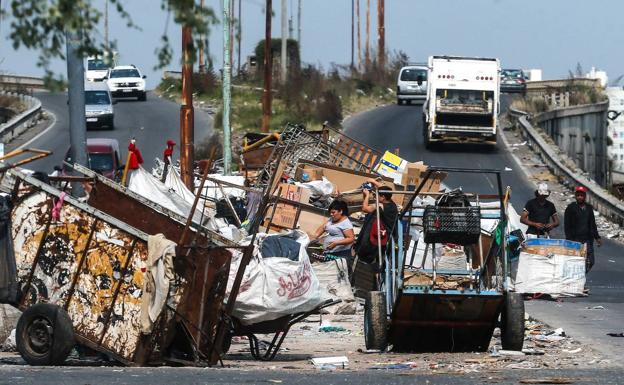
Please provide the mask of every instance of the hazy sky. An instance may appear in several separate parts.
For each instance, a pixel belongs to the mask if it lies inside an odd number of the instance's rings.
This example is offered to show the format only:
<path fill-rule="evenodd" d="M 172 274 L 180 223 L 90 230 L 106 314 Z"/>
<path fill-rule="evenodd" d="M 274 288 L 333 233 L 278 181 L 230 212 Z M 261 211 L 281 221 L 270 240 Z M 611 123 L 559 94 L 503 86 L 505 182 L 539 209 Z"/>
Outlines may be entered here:
<path fill-rule="evenodd" d="M 624 1 L 620 0 L 397 0 L 386 0 L 386 46 L 389 51 L 405 51 L 412 61 L 423 61 L 431 54 L 490 56 L 501 58 L 502 67 L 541 68 L 545 78 L 566 77 L 569 70 L 574 70 L 579 61 L 586 71 L 593 66 L 607 71 L 611 80 L 624 73 L 624 33 L 623 29 Z M 302 0 L 302 58 L 305 63 L 321 64 L 326 70 L 331 63 L 349 64 L 351 59 L 351 0 Z M 162 73 L 151 70 L 156 62 L 154 51 L 165 28 L 166 13 L 160 9 L 161 0 L 124 0 L 126 8 L 142 31 L 127 29 L 113 11 L 110 25 L 111 37 L 118 41 L 121 64 L 134 63 L 148 75 L 149 87 L 154 87 Z M 22 50 L 15 52 L 9 43 L 10 21 L 5 19 L 0 26 L 0 72 L 28 75 L 39 75 L 43 72 L 36 67 L 36 52 Z M 242 0 L 242 17 L 243 27 L 242 56 L 247 57 L 264 34 L 264 0 Z M 222 26 L 214 26 L 210 39 L 211 53 L 218 68 L 222 66 Z M 274 0 L 273 37 L 280 37 L 280 12 L 281 0 Z M 371 0 L 371 47 L 376 47 L 376 0 Z M 294 37 L 297 33 L 296 12 L 298 0 L 288 0 L 288 13 L 293 16 Z M 171 21 L 167 29 L 172 42 L 177 43 L 180 39 L 180 28 Z M 361 29 L 362 45 L 365 39 L 364 20 L 366 0 L 360 0 L 362 25 Z M 205 0 L 206 4 L 221 12 L 221 0 Z M 60 73 L 65 70 L 64 63 L 56 62 L 53 69 Z M 179 51 L 170 69 L 179 69 Z M 95 4 L 104 4 L 104 0 L 95 0 Z M 1 3 L 6 10 L 8 0 Z"/>

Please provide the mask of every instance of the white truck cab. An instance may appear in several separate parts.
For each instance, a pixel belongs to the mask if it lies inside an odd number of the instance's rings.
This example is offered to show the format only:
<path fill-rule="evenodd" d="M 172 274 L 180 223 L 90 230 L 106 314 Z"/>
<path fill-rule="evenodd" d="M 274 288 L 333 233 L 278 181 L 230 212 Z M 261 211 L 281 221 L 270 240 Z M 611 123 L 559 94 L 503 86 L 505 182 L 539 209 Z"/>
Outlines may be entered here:
<path fill-rule="evenodd" d="M 462 142 L 483 142 L 496 143 L 498 122 L 500 89 L 500 63 L 498 59 L 490 58 L 447 56 L 431 56 L 428 61 L 429 75 L 426 101 L 423 107 L 423 134 L 425 146 L 429 148 L 433 143 L 449 141 Z"/>

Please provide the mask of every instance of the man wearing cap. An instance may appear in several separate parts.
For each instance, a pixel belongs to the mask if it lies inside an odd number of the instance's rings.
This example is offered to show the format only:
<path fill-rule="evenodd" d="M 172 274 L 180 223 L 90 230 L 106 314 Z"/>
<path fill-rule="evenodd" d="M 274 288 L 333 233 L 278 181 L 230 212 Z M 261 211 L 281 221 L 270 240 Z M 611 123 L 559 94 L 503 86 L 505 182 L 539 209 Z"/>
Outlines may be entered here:
<path fill-rule="evenodd" d="M 570 203 L 565 210 L 564 219 L 564 227 L 566 239 L 586 244 L 586 273 L 590 271 L 594 264 L 595 259 L 593 245 L 595 240 L 598 246 L 601 246 L 602 242 L 598 233 L 592 204 L 586 203 L 587 188 L 583 186 L 579 186 L 575 188 L 575 202 Z"/>
<path fill-rule="evenodd" d="M 525 206 L 520 219 L 521 223 L 525 224 L 529 227 L 526 232 L 528 237 L 548 237 L 550 231 L 559 225 L 559 221 L 556 209 L 553 203 L 546 199 L 550 194 L 547 183 L 540 183 L 535 193 L 535 198 L 528 201 Z"/>

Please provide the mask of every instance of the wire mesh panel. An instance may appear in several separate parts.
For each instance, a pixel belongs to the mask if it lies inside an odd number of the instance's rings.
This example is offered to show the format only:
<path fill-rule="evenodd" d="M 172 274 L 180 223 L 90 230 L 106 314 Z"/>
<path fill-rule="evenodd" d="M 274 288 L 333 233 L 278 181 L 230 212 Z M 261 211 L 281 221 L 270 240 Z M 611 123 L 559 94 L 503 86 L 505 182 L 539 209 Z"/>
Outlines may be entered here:
<path fill-rule="evenodd" d="M 443 207 L 430 205 L 425 208 L 423 217 L 424 239 L 426 243 L 452 243 L 460 245 L 467 245 L 477 243 L 480 235 L 480 207 L 476 206 L 466 207 Z"/>

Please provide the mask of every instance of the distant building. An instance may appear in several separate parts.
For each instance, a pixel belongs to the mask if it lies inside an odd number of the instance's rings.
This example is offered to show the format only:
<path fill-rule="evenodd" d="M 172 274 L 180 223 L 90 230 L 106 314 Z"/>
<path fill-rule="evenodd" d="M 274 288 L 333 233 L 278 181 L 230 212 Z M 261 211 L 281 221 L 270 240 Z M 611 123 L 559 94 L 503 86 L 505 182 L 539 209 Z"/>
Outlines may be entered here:
<path fill-rule="evenodd" d="M 596 70 L 596 68 L 592 67 L 589 73 L 586 74 L 586 77 L 592 79 L 597 79 L 599 80 L 602 87 L 606 87 L 606 86 L 608 82 L 608 77 L 606 72 L 601 70 Z"/>
<path fill-rule="evenodd" d="M 612 141 L 612 145 L 607 147 L 607 153 L 610 160 L 612 160 L 612 183 L 616 184 L 620 183 L 624 183 L 624 89 L 621 87 L 607 87 L 606 91 L 609 101 L 609 111 L 616 111 L 609 114 L 614 117 L 618 113 L 622 114 L 613 119 L 608 121 L 608 135 Z"/>

